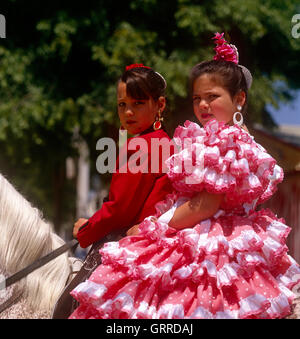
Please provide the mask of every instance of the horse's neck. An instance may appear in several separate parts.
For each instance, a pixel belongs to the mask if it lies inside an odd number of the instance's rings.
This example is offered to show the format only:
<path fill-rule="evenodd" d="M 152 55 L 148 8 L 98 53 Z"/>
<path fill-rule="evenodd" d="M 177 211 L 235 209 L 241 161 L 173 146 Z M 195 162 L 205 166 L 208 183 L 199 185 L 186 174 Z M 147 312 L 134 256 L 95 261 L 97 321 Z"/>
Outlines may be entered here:
<path fill-rule="evenodd" d="M 41 219 L 40 212 L 29 203 L 0 173 L 0 266 L 10 275 L 22 269 L 53 250 L 65 243 L 62 239 L 52 232 L 50 225 Z M 22 287 L 27 302 L 36 310 L 43 310 L 47 311 L 51 309 L 65 285 L 70 272 L 70 266 L 66 252 L 46 265 L 33 272 L 22 281 Z"/>
<path fill-rule="evenodd" d="M 13 285 L 1 290 L 0 291 L 0 319 L 5 319 L 14 317 L 15 318 L 19 318 L 16 313 L 15 305 L 21 301 L 22 297 L 22 290 L 19 289 L 17 285 Z M 1 269 L 0 272 L 0 280 L 7 278 L 8 277 L 2 273 L 4 273 Z"/>
<path fill-rule="evenodd" d="M 51 230 L 49 225 L 41 217 L 40 211 L 32 206 L 10 183 L 0 175 L 0 232 L 1 236 L 0 241 L 0 264 L 8 273 L 14 273 L 28 265 L 50 250 L 52 247 Z"/>
<path fill-rule="evenodd" d="M 15 286 L 10 286 L 5 290 L 5 294 L 0 292 L 0 306 L 7 302 L 8 302 L 7 308 L 0 313 L 0 319 L 35 319 L 50 318 L 51 314 L 50 312 L 45 311 L 33 310 L 28 304 L 26 300 L 22 295 L 22 291 L 18 290 Z"/>

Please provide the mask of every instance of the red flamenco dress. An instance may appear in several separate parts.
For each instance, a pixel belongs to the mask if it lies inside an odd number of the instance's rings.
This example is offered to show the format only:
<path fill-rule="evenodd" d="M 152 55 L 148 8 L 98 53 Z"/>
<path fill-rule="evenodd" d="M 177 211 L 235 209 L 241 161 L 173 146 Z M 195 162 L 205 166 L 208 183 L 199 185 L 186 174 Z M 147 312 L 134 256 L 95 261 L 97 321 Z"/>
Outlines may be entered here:
<path fill-rule="evenodd" d="M 256 207 L 267 199 L 275 192 L 277 184 L 283 180 L 283 171 L 263 147 L 256 143 L 250 135 L 239 127 L 226 125 L 213 119 L 203 128 L 196 124 L 188 121 L 175 131 L 174 140 L 180 150 L 167 160 L 169 171 L 168 175 L 172 182 L 176 192 L 157 205 L 157 214 L 144 220 L 140 225 L 140 234 L 136 236 L 128 236 L 117 242 L 107 242 L 101 250 L 102 262 L 87 281 L 79 285 L 71 293 L 81 304 L 69 318 L 100 318 L 104 319 L 137 318 L 160 319 L 203 318 L 281 318 L 288 315 L 295 295 L 293 290 L 300 282 L 300 267 L 287 253 L 286 239 L 290 229 L 269 210 L 256 210 Z M 225 195 L 221 208 L 213 217 L 202 221 L 191 228 L 177 230 L 167 225 L 176 208 L 203 189 L 213 193 Z"/>

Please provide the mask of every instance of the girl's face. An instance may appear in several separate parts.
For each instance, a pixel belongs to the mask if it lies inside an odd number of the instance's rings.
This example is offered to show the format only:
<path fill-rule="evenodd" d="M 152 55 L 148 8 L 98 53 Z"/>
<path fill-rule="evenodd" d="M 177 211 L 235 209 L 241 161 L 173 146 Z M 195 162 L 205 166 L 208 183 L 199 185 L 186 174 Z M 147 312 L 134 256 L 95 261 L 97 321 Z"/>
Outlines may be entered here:
<path fill-rule="evenodd" d="M 245 92 L 240 92 L 232 99 L 227 89 L 222 86 L 216 81 L 208 74 L 203 74 L 194 81 L 193 88 L 193 107 L 195 115 L 203 126 L 211 119 L 216 119 L 217 121 L 232 124 L 233 115 L 237 110 L 237 105 L 243 106 L 245 102 Z"/>
<path fill-rule="evenodd" d="M 165 106 L 165 98 L 161 97 L 155 102 L 151 97 L 146 100 L 138 100 L 128 96 L 126 90 L 126 83 L 119 81 L 117 93 L 118 107 L 118 113 L 121 124 L 131 135 L 137 134 L 142 132 L 149 128 L 154 122 L 159 110 L 162 112 Z"/>

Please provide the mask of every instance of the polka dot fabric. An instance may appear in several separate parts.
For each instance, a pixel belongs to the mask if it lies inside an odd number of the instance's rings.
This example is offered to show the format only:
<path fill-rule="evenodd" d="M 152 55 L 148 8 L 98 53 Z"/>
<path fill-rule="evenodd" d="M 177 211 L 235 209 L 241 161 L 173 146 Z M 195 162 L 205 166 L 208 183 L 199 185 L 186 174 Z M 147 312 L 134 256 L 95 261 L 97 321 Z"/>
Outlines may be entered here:
<path fill-rule="evenodd" d="M 177 191 L 157 205 L 157 215 L 146 218 L 139 226 L 139 235 L 126 237 L 117 242 L 107 242 L 101 250 L 102 262 L 87 281 L 77 286 L 71 293 L 81 304 L 69 318 L 99 318 L 103 319 L 142 318 L 150 319 L 217 318 L 283 318 L 291 312 L 291 304 L 295 296 L 292 289 L 300 283 L 300 270 L 298 264 L 287 253 L 286 239 L 290 230 L 283 220 L 278 218 L 269 210 L 255 211 L 256 206 L 270 197 L 283 177 L 282 170 L 260 145 L 256 144 L 251 136 L 237 127 L 231 127 L 212 121 L 203 128 L 189 121 L 175 131 L 175 142 L 180 146 L 178 152 L 168 160 L 169 175 Z M 187 198 L 204 189 L 216 193 L 226 194 L 225 203 L 215 216 L 199 223 L 192 228 L 177 230 L 169 227 L 165 217 L 180 198 Z"/>

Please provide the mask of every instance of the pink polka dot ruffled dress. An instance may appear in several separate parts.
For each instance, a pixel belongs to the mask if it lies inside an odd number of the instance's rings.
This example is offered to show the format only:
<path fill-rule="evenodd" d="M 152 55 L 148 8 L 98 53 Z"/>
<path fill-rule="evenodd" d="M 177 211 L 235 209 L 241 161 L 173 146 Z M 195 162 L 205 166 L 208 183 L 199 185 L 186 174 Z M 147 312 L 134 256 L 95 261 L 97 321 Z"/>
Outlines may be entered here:
<path fill-rule="evenodd" d="M 290 229 L 269 210 L 256 210 L 256 207 L 272 195 L 283 178 L 283 172 L 274 159 L 246 132 L 239 127 L 225 125 L 212 119 L 204 128 L 189 121 L 175 130 L 174 140 L 178 147 L 178 152 L 168 159 L 169 176 L 176 191 L 157 206 L 157 215 L 145 219 L 140 225 L 140 233 L 136 236 L 128 236 L 117 242 L 107 242 L 101 250 L 102 262 L 87 281 L 77 286 L 71 293 L 81 304 L 69 318 L 139 318 L 162 319 L 195 318 L 282 318 L 290 313 L 291 303 L 295 296 L 293 290 L 300 282 L 300 270 L 298 264 L 287 253 L 286 239 Z M 219 211 L 211 218 L 198 223 L 192 228 L 177 230 L 168 226 L 176 208 L 204 189 L 215 194 L 224 194 L 223 202 Z"/>

